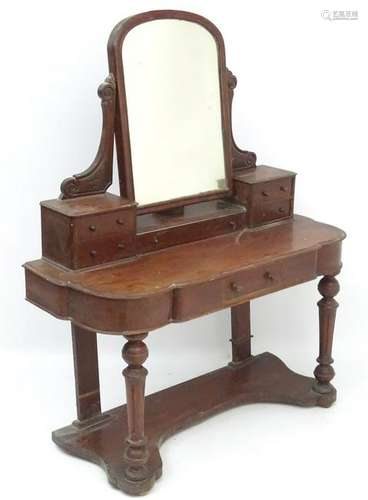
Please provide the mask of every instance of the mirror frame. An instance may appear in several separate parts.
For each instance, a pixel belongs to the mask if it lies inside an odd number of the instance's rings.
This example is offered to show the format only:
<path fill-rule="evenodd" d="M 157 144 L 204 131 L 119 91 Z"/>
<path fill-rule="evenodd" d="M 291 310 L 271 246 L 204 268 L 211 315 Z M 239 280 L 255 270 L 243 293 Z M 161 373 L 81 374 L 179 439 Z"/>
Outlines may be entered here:
<path fill-rule="evenodd" d="M 228 188 L 223 190 L 218 190 L 188 196 L 145 205 L 141 205 L 137 207 L 138 214 L 159 211 L 204 201 L 223 198 L 232 194 L 232 156 L 231 101 L 228 85 L 228 71 L 226 67 L 224 40 L 218 28 L 206 18 L 190 12 L 173 10 L 157 10 L 138 14 L 123 20 L 115 26 L 109 38 L 108 47 L 109 70 L 114 75 L 116 84 L 116 103 L 115 136 L 118 166 L 120 190 L 120 195 L 133 202 L 135 201 L 133 174 L 125 87 L 124 80 L 124 72 L 122 56 L 122 49 L 124 40 L 129 31 L 140 24 L 160 19 L 172 19 L 183 20 L 199 24 L 207 30 L 213 37 L 217 45 L 221 106 L 222 128 L 225 172 Z"/>

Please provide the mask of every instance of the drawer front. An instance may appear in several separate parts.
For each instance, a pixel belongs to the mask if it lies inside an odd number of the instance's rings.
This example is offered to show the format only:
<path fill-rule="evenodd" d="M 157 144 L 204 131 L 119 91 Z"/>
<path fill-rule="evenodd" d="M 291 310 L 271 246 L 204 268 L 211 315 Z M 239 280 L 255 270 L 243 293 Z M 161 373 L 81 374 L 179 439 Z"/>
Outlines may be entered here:
<path fill-rule="evenodd" d="M 255 203 L 279 200 L 287 200 L 293 196 L 293 177 L 288 177 L 266 182 L 257 184 L 252 187 L 252 203 Z"/>
<path fill-rule="evenodd" d="M 245 227 L 247 222 L 247 212 L 211 220 L 206 220 L 160 231 L 152 231 L 137 235 L 137 249 L 139 253 L 144 253 L 156 250 L 197 240 L 204 239 L 239 230 Z"/>
<path fill-rule="evenodd" d="M 313 279 L 317 276 L 317 251 L 313 250 L 308 253 L 287 258 L 268 264 L 262 264 L 257 267 L 235 273 L 224 278 L 220 278 L 209 283 L 205 283 L 177 289 L 175 291 L 173 314 L 173 319 L 179 321 L 190 319 L 212 311 L 222 309 L 271 292 Z"/>
<path fill-rule="evenodd" d="M 76 239 L 79 241 L 94 241 L 105 237 L 109 237 L 113 235 L 117 238 L 126 236 L 128 234 L 135 232 L 135 211 L 126 209 L 107 213 L 90 215 L 78 218 L 75 222 L 76 226 L 75 231 Z"/>
<path fill-rule="evenodd" d="M 136 241 L 135 234 L 123 235 L 111 235 L 107 237 L 96 239 L 92 241 L 82 241 L 77 244 L 75 249 L 73 267 L 75 269 L 116 261 L 127 257 L 135 255 L 135 246 Z"/>
<path fill-rule="evenodd" d="M 254 226 L 279 220 L 290 217 L 293 214 L 291 213 L 292 207 L 292 200 L 279 200 L 265 203 L 261 203 L 255 206 L 251 211 L 250 220 L 250 224 Z"/>
<path fill-rule="evenodd" d="M 81 268 L 118 260 L 135 254 L 135 214 L 133 210 L 117 210 L 117 211 L 101 214 L 90 215 L 78 218 L 75 222 L 75 227 L 73 268 Z"/>

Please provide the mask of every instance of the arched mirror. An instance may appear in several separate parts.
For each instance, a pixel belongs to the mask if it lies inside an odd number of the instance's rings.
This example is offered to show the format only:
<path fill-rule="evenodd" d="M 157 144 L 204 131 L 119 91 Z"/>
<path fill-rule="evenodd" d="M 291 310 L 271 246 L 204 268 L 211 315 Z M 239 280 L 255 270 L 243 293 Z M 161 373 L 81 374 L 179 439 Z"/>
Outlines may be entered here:
<path fill-rule="evenodd" d="M 110 65 L 117 81 L 118 99 L 118 123 L 116 140 L 120 151 L 119 168 L 125 194 L 138 203 L 138 207 L 155 209 L 222 197 L 230 189 L 229 162 L 229 132 L 227 106 L 226 72 L 222 37 L 216 28 L 207 20 L 193 14 L 165 11 L 137 19 L 133 17 L 120 23 L 112 33 L 109 44 Z"/>

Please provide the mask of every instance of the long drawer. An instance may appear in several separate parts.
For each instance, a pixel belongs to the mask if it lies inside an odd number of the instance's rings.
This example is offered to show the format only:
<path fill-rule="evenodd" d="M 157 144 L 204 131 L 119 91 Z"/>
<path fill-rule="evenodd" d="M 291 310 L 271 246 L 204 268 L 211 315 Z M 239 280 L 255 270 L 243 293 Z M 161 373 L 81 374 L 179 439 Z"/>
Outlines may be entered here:
<path fill-rule="evenodd" d="M 263 264 L 230 274 L 212 281 L 174 289 L 173 320 L 180 321 L 200 316 L 210 311 L 223 309 L 249 299 L 264 295 L 283 288 L 314 279 L 317 275 L 317 250 L 312 250 L 307 253 L 299 254 L 287 259 L 279 259 L 273 263 Z"/>

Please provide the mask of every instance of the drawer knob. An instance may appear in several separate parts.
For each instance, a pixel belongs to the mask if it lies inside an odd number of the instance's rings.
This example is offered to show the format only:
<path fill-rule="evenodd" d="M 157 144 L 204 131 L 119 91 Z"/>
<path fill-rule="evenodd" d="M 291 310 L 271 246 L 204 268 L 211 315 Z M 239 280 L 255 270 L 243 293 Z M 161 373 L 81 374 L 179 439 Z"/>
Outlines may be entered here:
<path fill-rule="evenodd" d="M 264 277 L 266 280 L 273 281 L 274 279 L 273 275 L 268 271 L 264 273 Z"/>
<path fill-rule="evenodd" d="M 155 240 L 153 240 L 156 245 L 159 243 L 159 240 L 157 236 L 155 236 L 154 239 Z"/>
<path fill-rule="evenodd" d="M 119 218 L 116 220 L 117 224 L 122 225 L 124 225 L 124 220 L 120 218 Z"/>
<path fill-rule="evenodd" d="M 97 251 L 96 250 L 92 250 L 89 252 L 91 257 L 96 257 L 97 253 Z"/>
<path fill-rule="evenodd" d="M 230 285 L 230 287 L 233 291 L 238 293 L 242 291 L 243 289 L 243 287 L 237 283 L 235 282 L 231 282 Z"/>
<path fill-rule="evenodd" d="M 277 210 L 281 213 L 285 213 L 285 208 L 281 207 Z"/>
<path fill-rule="evenodd" d="M 284 186 L 280 186 L 280 191 L 285 192 L 287 191 L 287 188 Z"/>
<path fill-rule="evenodd" d="M 118 245 L 117 245 L 119 249 L 124 249 L 125 248 L 125 244 L 123 243 L 118 243 Z"/>
<path fill-rule="evenodd" d="M 266 197 L 269 197 L 269 192 L 265 191 L 262 191 L 262 195 Z"/>
<path fill-rule="evenodd" d="M 230 227 L 234 230 L 236 229 L 236 223 L 234 221 L 230 221 L 229 223 Z"/>
<path fill-rule="evenodd" d="M 94 232 L 95 230 L 96 232 L 96 226 L 94 225 L 89 225 L 89 230 Z"/>

